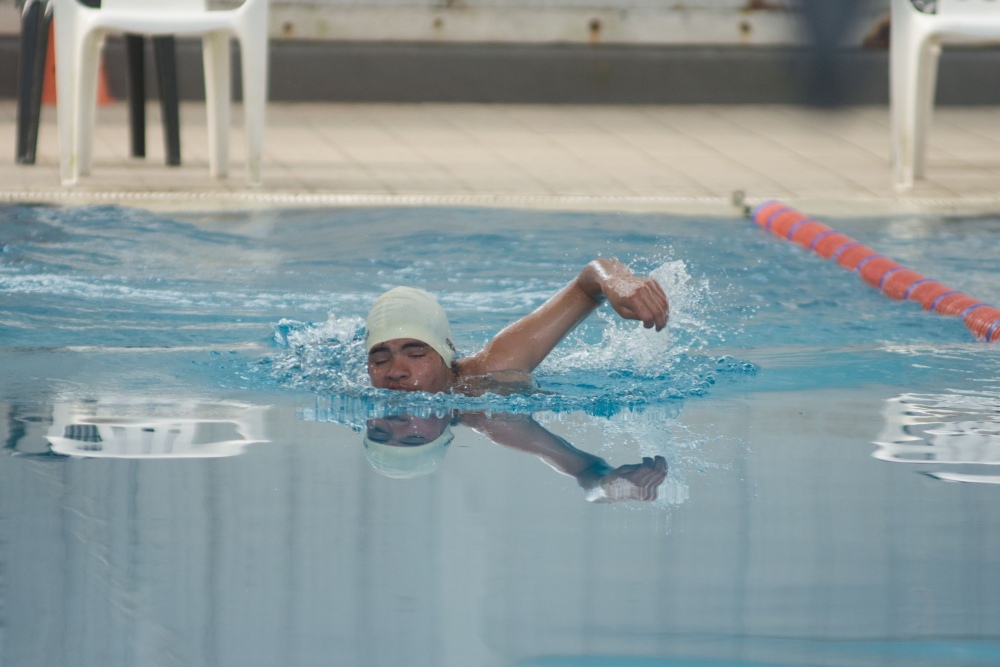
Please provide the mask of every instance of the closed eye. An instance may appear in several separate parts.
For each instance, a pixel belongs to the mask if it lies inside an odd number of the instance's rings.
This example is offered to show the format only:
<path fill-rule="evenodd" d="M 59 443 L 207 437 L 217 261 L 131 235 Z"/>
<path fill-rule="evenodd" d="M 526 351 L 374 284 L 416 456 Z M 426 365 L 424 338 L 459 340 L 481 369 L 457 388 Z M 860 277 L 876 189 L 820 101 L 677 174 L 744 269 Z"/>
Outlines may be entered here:
<path fill-rule="evenodd" d="M 368 361 L 369 365 L 380 365 L 386 363 L 390 360 L 390 355 L 383 353 L 377 353 L 369 356 Z"/>
<path fill-rule="evenodd" d="M 426 355 L 430 347 L 426 343 L 414 341 L 406 344 L 402 347 L 402 351 L 409 356 L 414 357 Z"/>
<path fill-rule="evenodd" d="M 391 441 L 391 433 L 387 430 L 372 426 L 367 429 L 367 436 L 369 440 L 379 443 L 385 443 Z"/>

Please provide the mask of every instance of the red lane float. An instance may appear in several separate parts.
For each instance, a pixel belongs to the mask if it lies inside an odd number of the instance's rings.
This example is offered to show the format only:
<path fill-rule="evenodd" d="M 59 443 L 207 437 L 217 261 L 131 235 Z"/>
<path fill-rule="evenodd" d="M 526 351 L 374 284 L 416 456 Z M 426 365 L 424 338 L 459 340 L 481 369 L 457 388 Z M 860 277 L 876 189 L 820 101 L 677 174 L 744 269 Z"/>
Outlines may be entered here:
<path fill-rule="evenodd" d="M 826 259 L 833 259 L 841 266 L 859 274 L 864 281 L 892 299 L 917 301 L 924 309 L 944 315 L 961 317 L 967 327 L 977 339 L 991 342 L 1000 341 L 1000 309 L 952 289 L 902 265 L 849 237 L 777 201 L 766 201 L 751 211 L 753 221 L 776 235 L 803 246 Z"/>

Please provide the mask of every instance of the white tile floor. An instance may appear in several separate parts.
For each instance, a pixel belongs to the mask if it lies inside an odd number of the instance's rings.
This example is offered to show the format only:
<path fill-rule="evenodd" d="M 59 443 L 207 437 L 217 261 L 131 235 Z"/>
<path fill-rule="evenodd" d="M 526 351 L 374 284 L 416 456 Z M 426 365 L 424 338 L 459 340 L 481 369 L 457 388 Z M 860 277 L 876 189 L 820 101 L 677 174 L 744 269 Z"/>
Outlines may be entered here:
<path fill-rule="evenodd" d="M 99 108 L 92 174 L 71 189 L 60 186 L 54 108 L 44 108 L 36 166 L 15 164 L 15 102 L 0 100 L 0 155 L 0 201 L 109 202 L 157 208 L 204 208 L 328 204 L 432 203 L 733 214 L 731 194 L 742 189 L 752 201 L 778 197 L 814 214 L 863 215 L 929 211 L 1000 212 L 1000 109 L 992 107 L 938 108 L 929 142 L 927 178 L 906 194 L 895 193 L 890 183 L 887 108 L 852 108 L 834 114 L 787 106 L 571 106 L 448 104 L 269 104 L 262 188 L 245 187 L 240 109 L 235 108 L 230 178 L 216 181 L 208 176 L 204 105 L 193 103 L 182 105 L 182 167 L 166 168 L 157 106 L 149 105 L 146 160 L 129 158 L 126 108 L 120 103 Z"/>

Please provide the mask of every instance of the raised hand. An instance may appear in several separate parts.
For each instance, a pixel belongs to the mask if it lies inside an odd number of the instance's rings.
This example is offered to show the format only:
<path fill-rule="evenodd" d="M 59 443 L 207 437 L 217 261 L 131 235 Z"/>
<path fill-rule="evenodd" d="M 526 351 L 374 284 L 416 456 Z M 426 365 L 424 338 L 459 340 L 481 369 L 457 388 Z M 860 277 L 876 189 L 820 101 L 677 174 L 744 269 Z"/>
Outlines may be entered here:
<path fill-rule="evenodd" d="M 669 314 L 669 306 L 667 298 L 661 286 L 653 278 L 628 275 L 607 277 L 602 285 L 602 290 L 612 308 L 623 318 L 643 321 L 644 328 L 654 328 L 659 331 L 665 327 Z"/>

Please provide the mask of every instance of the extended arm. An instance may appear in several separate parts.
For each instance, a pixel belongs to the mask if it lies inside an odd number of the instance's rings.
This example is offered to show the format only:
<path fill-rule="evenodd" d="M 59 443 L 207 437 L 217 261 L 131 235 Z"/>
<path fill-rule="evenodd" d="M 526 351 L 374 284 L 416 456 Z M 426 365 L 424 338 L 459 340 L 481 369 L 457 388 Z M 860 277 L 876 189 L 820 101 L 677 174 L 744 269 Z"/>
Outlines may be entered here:
<path fill-rule="evenodd" d="M 487 416 L 481 413 L 468 413 L 461 416 L 461 423 L 485 435 L 497 444 L 535 455 L 559 472 L 574 477 L 582 488 L 588 491 L 588 500 L 599 502 L 634 500 L 652 501 L 656 499 L 658 486 L 666 479 L 668 469 L 666 461 L 662 456 L 644 457 L 642 463 L 625 465 L 613 468 L 602 458 L 577 449 L 565 440 L 550 432 L 528 415 L 503 414 Z"/>
<path fill-rule="evenodd" d="M 667 297 L 658 283 L 651 278 L 634 276 L 620 261 L 610 259 L 597 259 L 587 265 L 574 280 L 532 313 L 504 329 L 480 352 L 462 361 L 461 368 L 463 375 L 472 376 L 501 371 L 532 371 L 569 332 L 599 306 L 604 299 L 624 318 L 642 321 L 645 327 L 662 330 L 666 324 L 669 312 Z"/>
<path fill-rule="evenodd" d="M 599 457 L 577 449 L 561 438 L 547 430 L 531 417 L 526 415 L 500 413 L 488 416 L 482 413 L 464 413 L 460 419 L 460 423 L 484 434 L 497 444 L 534 455 L 540 458 L 557 471 L 575 477 L 593 468 L 600 468 L 602 472 L 608 472 L 612 468 Z"/>

